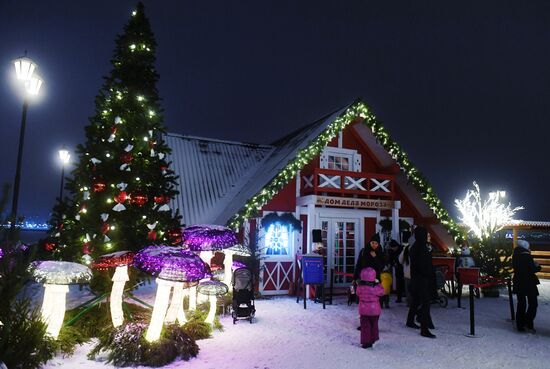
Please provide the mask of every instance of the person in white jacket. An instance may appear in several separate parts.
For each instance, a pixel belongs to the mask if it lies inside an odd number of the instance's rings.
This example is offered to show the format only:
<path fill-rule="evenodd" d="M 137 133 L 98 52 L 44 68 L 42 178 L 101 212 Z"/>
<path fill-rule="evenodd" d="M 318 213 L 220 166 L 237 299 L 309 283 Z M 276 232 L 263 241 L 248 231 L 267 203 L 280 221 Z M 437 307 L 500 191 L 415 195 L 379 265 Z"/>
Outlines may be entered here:
<path fill-rule="evenodd" d="M 410 248 L 411 244 L 409 242 L 411 234 L 409 231 L 405 231 L 402 236 L 402 240 L 403 248 L 402 252 L 399 254 L 398 259 L 399 263 L 403 266 L 403 272 L 405 280 L 405 286 L 406 298 L 407 306 L 409 306 L 412 300 L 411 295 L 411 282 L 410 259 Z"/>

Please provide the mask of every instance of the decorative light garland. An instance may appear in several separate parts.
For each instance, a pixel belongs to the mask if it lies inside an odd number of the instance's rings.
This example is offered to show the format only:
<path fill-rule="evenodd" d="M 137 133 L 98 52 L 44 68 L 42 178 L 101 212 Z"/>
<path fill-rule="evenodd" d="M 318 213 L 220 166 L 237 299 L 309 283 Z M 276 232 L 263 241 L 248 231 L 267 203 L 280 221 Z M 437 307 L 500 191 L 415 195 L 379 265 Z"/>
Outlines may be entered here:
<path fill-rule="evenodd" d="M 406 154 L 395 141 L 391 139 L 389 134 L 383 126 L 376 121 L 375 117 L 365 103 L 357 102 L 351 106 L 341 115 L 334 120 L 320 135 L 316 137 L 310 145 L 303 149 L 260 191 L 246 202 L 243 208 L 228 221 L 228 226 L 233 229 L 239 229 L 245 220 L 253 217 L 287 184 L 295 177 L 297 172 L 319 155 L 327 144 L 336 137 L 338 133 L 352 123 L 361 122 L 371 129 L 378 141 L 390 154 L 406 175 L 409 182 L 414 185 L 430 208 L 441 223 L 457 241 L 462 237 L 458 226 L 442 205 L 441 201 L 435 194 L 432 187 L 419 171 L 413 165 Z"/>

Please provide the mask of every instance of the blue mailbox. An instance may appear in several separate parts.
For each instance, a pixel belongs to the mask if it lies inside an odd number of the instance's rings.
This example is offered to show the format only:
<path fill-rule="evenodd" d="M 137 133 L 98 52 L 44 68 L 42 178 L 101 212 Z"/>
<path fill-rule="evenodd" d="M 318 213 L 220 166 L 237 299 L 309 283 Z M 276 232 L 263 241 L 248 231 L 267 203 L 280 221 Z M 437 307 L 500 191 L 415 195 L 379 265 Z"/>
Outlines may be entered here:
<path fill-rule="evenodd" d="M 303 284 L 325 284 L 323 265 L 323 256 L 316 254 L 306 254 L 302 256 L 302 262 Z"/>

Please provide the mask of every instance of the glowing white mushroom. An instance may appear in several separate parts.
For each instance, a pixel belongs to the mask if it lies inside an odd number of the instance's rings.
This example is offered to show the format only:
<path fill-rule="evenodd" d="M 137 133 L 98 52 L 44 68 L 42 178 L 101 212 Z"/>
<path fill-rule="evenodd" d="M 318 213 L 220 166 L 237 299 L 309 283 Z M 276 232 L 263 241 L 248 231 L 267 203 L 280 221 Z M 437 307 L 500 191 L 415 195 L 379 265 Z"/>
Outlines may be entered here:
<path fill-rule="evenodd" d="M 38 261 L 31 264 L 31 272 L 36 281 L 44 284 L 45 289 L 43 302 L 41 311 L 43 319 L 47 325 L 47 333 L 54 338 L 57 338 L 63 323 L 66 307 L 66 295 L 69 290 L 69 285 L 87 283 L 91 280 L 92 276 L 91 270 L 87 267 L 81 264 L 71 262 L 53 261 Z"/>
<path fill-rule="evenodd" d="M 103 255 L 93 262 L 92 268 L 102 270 L 115 268 L 115 272 L 112 278 L 113 284 L 110 296 L 110 307 L 112 322 L 114 327 L 117 327 L 123 324 L 124 318 L 122 305 L 124 288 L 125 284 L 129 279 L 128 272 L 128 266 L 133 261 L 134 253 L 130 251 L 120 251 L 114 253 Z"/>
<path fill-rule="evenodd" d="M 216 312 L 217 296 L 225 295 L 228 291 L 228 287 L 225 283 L 214 280 L 209 281 L 201 282 L 197 288 L 198 292 L 209 297 L 209 303 L 210 305 L 208 314 L 205 320 L 206 323 L 213 325 L 215 317 Z"/>
<path fill-rule="evenodd" d="M 180 292 L 184 288 L 197 284 L 200 279 L 204 278 L 207 274 L 206 264 L 194 253 L 187 251 L 180 247 L 168 246 L 149 246 L 136 254 L 133 261 L 133 265 L 147 273 L 157 277 L 157 292 L 155 300 L 150 324 L 145 337 L 149 342 L 159 340 L 162 329 L 165 320 L 175 321 L 174 316 L 184 319 L 181 315 L 181 304 L 183 300 L 183 296 Z M 170 295 L 173 288 L 174 292 L 172 299 L 172 305 L 169 309 L 170 299 Z"/>

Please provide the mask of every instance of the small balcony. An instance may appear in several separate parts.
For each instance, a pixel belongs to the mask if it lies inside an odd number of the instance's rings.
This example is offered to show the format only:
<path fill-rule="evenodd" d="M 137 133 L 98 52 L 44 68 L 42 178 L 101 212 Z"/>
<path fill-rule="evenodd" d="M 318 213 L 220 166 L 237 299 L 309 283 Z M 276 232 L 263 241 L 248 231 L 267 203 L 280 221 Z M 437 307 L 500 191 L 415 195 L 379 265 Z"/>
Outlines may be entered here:
<path fill-rule="evenodd" d="M 312 173 L 302 173 L 301 178 L 301 196 L 315 194 L 315 195 L 324 193 L 331 194 L 339 194 L 360 195 L 368 197 L 385 198 L 393 198 L 394 194 L 394 177 L 390 175 L 371 173 L 334 170 L 315 168 Z"/>

